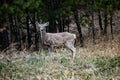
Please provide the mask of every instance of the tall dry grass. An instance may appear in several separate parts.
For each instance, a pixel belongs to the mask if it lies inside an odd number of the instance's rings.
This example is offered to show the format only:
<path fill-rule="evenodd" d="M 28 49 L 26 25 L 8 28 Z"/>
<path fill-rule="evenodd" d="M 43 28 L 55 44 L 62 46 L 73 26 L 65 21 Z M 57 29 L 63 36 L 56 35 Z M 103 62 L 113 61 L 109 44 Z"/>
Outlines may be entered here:
<path fill-rule="evenodd" d="M 110 56 L 115 55 L 120 55 L 120 35 L 114 35 L 114 37 L 112 40 L 111 36 L 107 36 L 106 38 L 106 36 L 102 37 L 98 36 L 97 38 L 96 36 L 95 43 L 93 44 L 91 39 L 88 37 L 85 41 L 85 48 L 81 49 L 82 48 L 78 48 L 81 50 L 85 50 L 87 54 L 93 55 L 91 54 L 98 55 L 108 56 L 112 55 Z"/>
<path fill-rule="evenodd" d="M 37 51 L 32 52 L 28 51 L 17 51 L 13 53 L 9 54 L 4 54 L 4 52 L 3 51 L 0 55 L 0 80 L 98 80 L 119 80 L 120 78 L 120 49 L 120 37 L 118 34 L 117 36 L 113 35 L 115 36 L 114 39 L 109 39 L 105 37 L 104 39 L 102 38 L 97 38 L 95 42 L 97 43 L 95 44 L 90 43 L 92 42 L 88 37 L 85 42 L 85 47 L 81 48 L 77 46 L 77 52 L 76 57 L 74 61 L 72 61 L 70 57 L 71 53 L 66 49 L 56 49 L 56 52 L 54 52 L 50 55 L 49 56 L 48 51 L 44 50 L 41 55 L 41 53 Z"/>

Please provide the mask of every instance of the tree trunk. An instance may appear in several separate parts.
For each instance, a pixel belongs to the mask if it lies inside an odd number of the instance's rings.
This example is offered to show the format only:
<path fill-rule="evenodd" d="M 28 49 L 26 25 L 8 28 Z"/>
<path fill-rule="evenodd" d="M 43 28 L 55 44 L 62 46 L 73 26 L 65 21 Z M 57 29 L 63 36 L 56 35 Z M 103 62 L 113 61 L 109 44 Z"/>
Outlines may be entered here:
<path fill-rule="evenodd" d="M 77 30 L 78 28 L 80 42 L 80 46 L 83 47 L 83 38 L 82 34 L 81 27 L 79 23 L 78 12 L 78 10 L 76 8 L 74 11 L 74 15 L 75 21 L 77 25 Z"/>
<path fill-rule="evenodd" d="M 69 33 L 70 29 L 70 19 L 71 18 L 67 17 L 67 26 L 68 26 L 67 30 Z"/>
<path fill-rule="evenodd" d="M 0 24 L 0 51 L 4 49 L 9 46 L 9 42 L 8 33 L 6 28 L 7 27 L 2 24 Z M 0 18 L 0 23 L 4 23 L 6 20 L 6 18 Z"/>
<path fill-rule="evenodd" d="M 27 47 L 29 48 L 31 44 L 31 40 L 30 33 L 29 23 L 29 19 L 28 10 L 26 8 L 26 15 L 27 13 L 26 20 L 27 32 L 27 40 L 28 46 Z"/>
<path fill-rule="evenodd" d="M 35 23 L 36 18 L 35 20 L 35 18 L 36 16 L 34 12 L 33 17 L 33 22 L 34 30 L 35 36 L 34 34 L 35 38 L 35 47 L 37 50 L 38 47 L 38 43 L 37 45 L 38 42 L 37 31 Z"/>
<path fill-rule="evenodd" d="M 38 22 L 40 22 L 39 12 L 37 12 L 37 16 L 36 17 Z"/>
<path fill-rule="evenodd" d="M 59 32 L 62 32 L 62 23 L 60 15 L 59 17 L 58 24 Z"/>
<path fill-rule="evenodd" d="M 22 39 L 21 30 L 22 29 L 18 28 L 18 38 L 20 46 L 21 49 L 22 47 Z M 20 18 L 18 16 L 17 19 L 16 24 L 20 24 Z M 19 27 L 21 25 L 16 26 Z"/>
<path fill-rule="evenodd" d="M 91 24 L 92 30 L 92 35 L 93 43 L 95 43 L 95 36 L 94 23 L 94 9 L 93 11 L 94 4 L 94 0 L 92 0 L 92 6 L 91 4 L 92 9 L 91 9 L 92 21 L 92 26 Z"/>
<path fill-rule="evenodd" d="M 62 19 L 62 32 L 66 31 L 64 30 L 65 26 L 65 20 L 63 16 Z"/>
<path fill-rule="evenodd" d="M 112 24 L 113 20 L 113 16 L 111 12 L 110 17 L 110 26 L 112 39 L 113 39 L 113 28 Z"/>
<path fill-rule="evenodd" d="M 55 20 L 56 19 L 52 18 L 48 21 L 50 22 L 49 28 L 49 32 L 54 33 L 58 32 L 57 31 Z"/>
<path fill-rule="evenodd" d="M 58 24 L 59 32 L 64 32 L 64 25 L 65 25 L 63 16 L 59 16 L 59 19 L 58 22 L 59 20 Z"/>
<path fill-rule="evenodd" d="M 68 28 L 67 30 L 69 33 L 70 29 L 70 26 L 68 24 Z"/>
<path fill-rule="evenodd" d="M 1 28 L 0 29 L 0 51 L 6 48 L 9 44 L 8 33 L 5 27 Z"/>
<path fill-rule="evenodd" d="M 99 24 L 101 36 L 103 34 L 103 30 L 102 23 L 102 19 L 100 9 L 98 10 L 98 14 Z"/>
<path fill-rule="evenodd" d="M 107 33 L 108 20 L 107 19 L 108 14 L 107 13 L 107 8 L 105 8 L 104 15 L 104 35 L 108 34 Z"/>
<path fill-rule="evenodd" d="M 13 19 L 11 14 L 9 14 L 9 20 L 10 24 L 9 33 L 9 39 L 10 43 L 9 41 L 10 45 L 13 41 L 13 34 L 12 36 L 13 32 L 12 30 L 13 24 Z"/>
<path fill-rule="evenodd" d="M 13 30 L 15 37 L 15 42 L 18 42 L 19 40 L 19 34 L 18 30 L 19 32 L 17 24 L 17 18 L 14 18 L 14 23 Z"/>

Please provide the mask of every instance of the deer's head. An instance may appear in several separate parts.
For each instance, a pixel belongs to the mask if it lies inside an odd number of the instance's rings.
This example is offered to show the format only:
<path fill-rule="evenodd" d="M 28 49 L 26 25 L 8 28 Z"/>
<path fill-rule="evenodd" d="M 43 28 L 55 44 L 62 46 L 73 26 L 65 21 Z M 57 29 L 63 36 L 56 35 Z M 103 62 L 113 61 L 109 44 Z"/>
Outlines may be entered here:
<path fill-rule="evenodd" d="M 38 22 L 36 22 L 36 27 L 38 27 L 40 32 L 41 38 L 42 40 L 44 37 L 46 32 L 46 28 L 49 24 L 49 22 L 48 22 L 41 24 Z"/>
<path fill-rule="evenodd" d="M 40 32 L 45 30 L 47 28 L 45 27 L 49 25 L 49 22 L 48 22 L 41 24 L 37 22 L 36 21 L 36 26 L 39 27 Z"/>

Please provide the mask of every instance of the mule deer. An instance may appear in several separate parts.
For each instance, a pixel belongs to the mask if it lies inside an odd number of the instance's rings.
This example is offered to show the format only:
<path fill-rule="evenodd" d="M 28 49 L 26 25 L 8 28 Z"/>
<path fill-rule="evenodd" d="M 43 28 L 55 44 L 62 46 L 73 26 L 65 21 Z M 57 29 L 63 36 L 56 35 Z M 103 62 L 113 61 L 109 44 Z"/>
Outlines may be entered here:
<path fill-rule="evenodd" d="M 49 52 L 52 51 L 53 51 L 55 45 L 56 46 L 61 46 L 65 45 L 66 47 L 72 51 L 72 57 L 74 60 L 76 52 L 76 48 L 74 46 L 75 41 L 76 37 L 76 35 L 68 32 L 54 33 L 47 33 L 46 30 L 46 26 L 50 25 L 49 24 L 49 22 L 43 23 L 45 24 L 40 24 L 37 22 L 36 21 L 36 26 L 39 27 L 40 32 L 42 41 L 44 42 L 42 43 L 49 46 L 48 50 L 49 48 Z"/>

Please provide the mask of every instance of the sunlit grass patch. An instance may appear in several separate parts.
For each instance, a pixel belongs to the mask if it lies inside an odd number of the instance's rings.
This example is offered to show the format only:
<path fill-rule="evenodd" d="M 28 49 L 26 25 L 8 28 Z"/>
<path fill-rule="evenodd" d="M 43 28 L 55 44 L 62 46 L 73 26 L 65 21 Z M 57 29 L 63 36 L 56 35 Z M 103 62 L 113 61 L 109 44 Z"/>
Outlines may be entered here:
<path fill-rule="evenodd" d="M 43 50 L 43 52 L 42 53 L 38 51 L 31 52 L 27 51 L 21 51 L 16 53 L 8 54 L 1 53 L 0 56 L 0 80 L 98 80 L 119 80 L 120 78 L 120 56 L 118 53 L 120 52 L 119 47 L 119 42 L 120 41 L 116 40 L 111 43 L 107 42 L 105 46 L 104 43 L 86 46 L 82 48 L 81 48 L 77 46 L 77 51 L 75 59 L 73 61 L 70 56 L 71 54 L 71 52 L 69 50 L 65 49 L 56 49 L 56 51 L 49 54 L 47 50 Z"/>
<path fill-rule="evenodd" d="M 68 80 L 72 79 L 77 80 L 93 80 L 100 79 L 105 80 L 113 78 L 115 76 L 119 76 L 119 69 L 120 67 L 119 60 L 120 62 L 119 57 L 114 56 L 112 57 L 95 56 L 87 56 L 83 54 L 77 54 L 77 55 L 74 61 L 71 60 L 68 55 L 64 54 L 64 53 L 60 55 L 61 54 L 58 54 L 53 53 L 52 55 L 54 54 L 54 56 L 49 57 L 51 56 L 42 55 L 44 56 L 39 56 L 39 54 L 28 54 L 23 57 L 22 56 L 22 60 L 16 61 L 15 60 L 11 61 L 4 61 L 0 63 L 0 77 L 2 80 L 7 79 L 18 79 L 22 80 L 25 79 L 29 80 L 31 79 L 40 80 L 44 79 L 43 80 L 47 79 L 48 80 L 55 80 L 53 79 L 62 80 Z"/>

